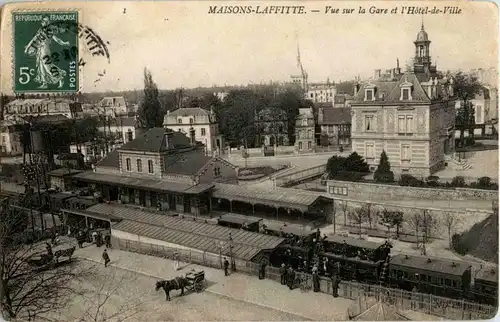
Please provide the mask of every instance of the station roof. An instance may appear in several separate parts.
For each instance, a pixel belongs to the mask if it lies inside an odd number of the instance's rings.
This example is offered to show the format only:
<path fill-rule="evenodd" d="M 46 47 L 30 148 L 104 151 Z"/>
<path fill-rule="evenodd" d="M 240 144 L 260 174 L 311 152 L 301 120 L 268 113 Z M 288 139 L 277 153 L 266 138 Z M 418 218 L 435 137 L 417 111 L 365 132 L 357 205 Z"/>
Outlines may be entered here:
<path fill-rule="evenodd" d="M 356 247 L 370 249 L 374 250 L 379 248 L 379 247 L 383 245 L 383 243 L 378 243 L 365 240 L 337 235 L 328 235 L 326 241 L 331 242 L 339 243 L 340 244 L 344 242 L 344 241 L 351 246 Z"/>
<path fill-rule="evenodd" d="M 149 179 L 124 176 L 99 173 L 91 171 L 86 171 L 73 176 L 73 178 L 89 182 L 93 182 L 109 184 L 123 186 L 133 188 L 145 189 L 163 192 L 177 192 L 194 194 L 198 194 L 210 189 L 215 185 L 211 184 L 203 184 L 193 185 L 188 183 L 184 183 L 169 181 L 162 179 Z"/>
<path fill-rule="evenodd" d="M 121 218 L 125 221 L 133 221 L 144 224 L 156 226 L 168 231 L 171 230 L 180 232 L 183 234 L 193 234 L 221 241 L 229 241 L 230 234 L 236 249 L 237 246 L 250 246 L 260 250 L 267 249 L 274 249 L 284 241 L 283 238 L 261 234 L 239 229 L 234 229 L 217 225 L 175 217 L 168 216 L 139 209 L 122 206 L 107 204 L 97 204 L 87 209 L 86 212 L 101 214 L 110 214 L 115 217 Z M 116 226 L 112 229 L 118 229 L 122 226 Z M 122 225 L 126 228 L 131 226 Z"/>
<path fill-rule="evenodd" d="M 313 194 L 307 193 L 297 189 L 292 192 L 291 189 L 278 188 L 270 189 L 261 188 L 219 183 L 216 183 L 213 195 L 214 198 L 221 198 L 236 201 L 240 201 L 253 204 L 259 204 L 274 207 L 280 207 L 300 210 L 305 212 L 309 210 L 309 207 L 316 203 L 319 200 L 332 200 L 329 198 Z"/>
<path fill-rule="evenodd" d="M 446 260 L 430 257 L 426 257 L 411 255 L 399 254 L 392 257 L 390 263 L 391 265 L 395 265 L 435 272 L 440 272 L 446 274 L 458 276 L 462 276 L 466 270 L 470 268 L 471 264 L 466 262 L 460 261 L 452 261 Z"/>
<path fill-rule="evenodd" d="M 227 213 L 222 215 L 221 215 L 218 220 L 224 222 L 237 224 L 242 225 L 246 224 L 249 225 L 255 224 L 260 222 L 263 219 L 256 217 L 248 216 L 237 214 L 231 213 Z"/>
<path fill-rule="evenodd" d="M 165 229 L 164 227 L 137 222 L 129 220 L 125 220 L 112 226 L 112 230 L 118 230 L 158 240 L 165 241 L 170 243 L 201 250 L 215 254 L 218 254 L 220 250 L 224 255 L 229 255 L 229 244 L 226 240 L 222 240 L 208 236 L 172 229 Z M 233 256 L 240 259 L 246 260 L 250 260 L 262 250 L 261 248 L 247 245 L 237 244 L 235 242 L 233 250 Z"/>
<path fill-rule="evenodd" d="M 91 218 L 108 221 L 119 221 L 122 220 L 118 217 L 108 214 L 100 214 L 83 210 L 71 209 L 62 209 L 62 212 L 74 214 Z"/>

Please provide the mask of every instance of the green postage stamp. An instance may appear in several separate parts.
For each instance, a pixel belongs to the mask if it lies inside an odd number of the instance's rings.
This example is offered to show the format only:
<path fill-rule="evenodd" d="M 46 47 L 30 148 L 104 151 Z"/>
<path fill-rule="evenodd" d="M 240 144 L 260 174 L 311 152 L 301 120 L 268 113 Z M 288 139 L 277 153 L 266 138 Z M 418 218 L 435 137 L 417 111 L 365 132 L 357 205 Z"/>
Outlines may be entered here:
<path fill-rule="evenodd" d="M 78 11 L 49 11 L 47 12 L 13 12 L 13 35 L 14 47 L 13 76 L 14 92 L 20 93 L 31 92 L 79 92 L 79 73 L 78 64 L 79 60 L 78 21 Z"/>

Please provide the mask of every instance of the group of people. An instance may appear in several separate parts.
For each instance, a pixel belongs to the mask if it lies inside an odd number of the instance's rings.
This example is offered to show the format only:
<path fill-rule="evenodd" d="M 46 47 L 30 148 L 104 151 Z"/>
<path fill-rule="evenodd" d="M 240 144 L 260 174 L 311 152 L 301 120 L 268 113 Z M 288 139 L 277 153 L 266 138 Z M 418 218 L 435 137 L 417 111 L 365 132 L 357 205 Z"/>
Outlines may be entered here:
<path fill-rule="evenodd" d="M 111 237 L 109 232 L 108 232 L 104 234 L 100 231 L 93 231 L 91 234 L 92 239 L 92 243 L 96 244 L 97 248 L 98 247 L 105 245 L 107 249 L 112 247 L 111 242 Z M 79 230 L 76 235 L 75 237 L 78 243 L 79 248 L 82 248 L 84 243 L 88 240 L 88 236 L 89 232 L 87 231 Z"/>
<path fill-rule="evenodd" d="M 297 274 L 301 274 L 303 276 L 304 273 L 296 272 L 292 266 L 288 266 L 282 263 L 280 269 L 280 280 L 282 285 L 286 285 L 292 291 L 301 280 L 297 278 Z M 320 277 L 318 273 L 318 268 L 315 264 L 312 269 L 311 275 L 312 281 L 312 287 L 314 292 L 320 292 Z M 336 273 L 331 276 L 332 290 L 332 294 L 334 297 L 338 297 L 338 288 L 340 281 L 340 279 Z M 309 278 L 308 276 L 305 278 Z"/>

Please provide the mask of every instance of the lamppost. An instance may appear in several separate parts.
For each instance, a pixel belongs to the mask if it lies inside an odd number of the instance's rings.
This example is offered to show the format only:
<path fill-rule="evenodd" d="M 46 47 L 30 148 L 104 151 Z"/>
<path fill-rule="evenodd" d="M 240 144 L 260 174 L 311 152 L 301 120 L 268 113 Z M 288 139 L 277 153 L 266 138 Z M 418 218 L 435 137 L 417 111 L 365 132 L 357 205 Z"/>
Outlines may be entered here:
<path fill-rule="evenodd" d="M 229 233 L 229 247 L 230 253 L 231 269 L 234 273 L 236 271 L 236 267 L 235 260 L 233 254 L 233 250 L 234 244 L 233 239 L 231 233 Z"/>

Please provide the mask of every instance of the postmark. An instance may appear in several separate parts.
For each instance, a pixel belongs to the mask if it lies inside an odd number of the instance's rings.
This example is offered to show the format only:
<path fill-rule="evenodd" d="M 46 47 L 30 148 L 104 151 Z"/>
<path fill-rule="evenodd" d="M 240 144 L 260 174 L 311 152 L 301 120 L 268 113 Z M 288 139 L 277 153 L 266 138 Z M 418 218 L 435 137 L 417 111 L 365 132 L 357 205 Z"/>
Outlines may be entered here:
<path fill-rule="evenodd" d="M 54 11 L 52 12 L 14 12 L 12 18 L 14 34 L 14 71 L 13 76 L 14 92 L 18 93 L 35 92 L 78 92 L 80 88 L 79 67 L 79 46 L 78 33 L 68 26 L 78 25 L 78 11 Z"/>

